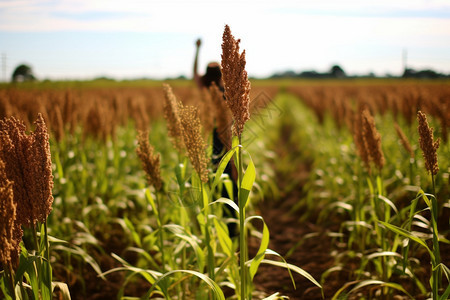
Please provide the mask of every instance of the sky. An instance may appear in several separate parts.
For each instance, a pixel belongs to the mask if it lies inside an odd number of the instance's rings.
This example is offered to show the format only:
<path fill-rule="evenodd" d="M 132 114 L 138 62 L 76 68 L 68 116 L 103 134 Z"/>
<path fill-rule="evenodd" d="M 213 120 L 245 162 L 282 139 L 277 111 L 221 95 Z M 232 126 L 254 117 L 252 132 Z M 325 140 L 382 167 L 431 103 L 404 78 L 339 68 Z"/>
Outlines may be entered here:
<path fill-rule="evenodd" d="M 277 72 L 291 70 L 297 72 L 308 70 L 327 72 L 335 64 L 340 65 L 349 75 L 362 75 L 372 72 L 380 76 L 388 74 L 402 75 L 405 60 L 407 66 L 416 69 L 431 69 L 443 73 L 450 73 L 450 0 L 351 0 L 347 1 L 327 0 L 197 0 L 193 1 L 173 0 L 120 1 L 114 0 L 0 0 L 0 47 L 2 71 L 0 81 L 9 80 L 15 67 L 23 63 L 29 65 L 38 79 L 66 80 L 73 79 L 89 79 L 106 76 L 121 80 L 146 77 L 159 79 L 181 75 L 192 77 L 195 42 L 200 37 L 202 41 L 199 59 L 199 70 L 203 72 L 210 61 L 221 61 L 221 43 L 225 24 L 229 25 L 233 35 L 241 40 L 241 50 L 245 49 L 247 62 L 246 69 L 251 77 L 265 77 Z"/>

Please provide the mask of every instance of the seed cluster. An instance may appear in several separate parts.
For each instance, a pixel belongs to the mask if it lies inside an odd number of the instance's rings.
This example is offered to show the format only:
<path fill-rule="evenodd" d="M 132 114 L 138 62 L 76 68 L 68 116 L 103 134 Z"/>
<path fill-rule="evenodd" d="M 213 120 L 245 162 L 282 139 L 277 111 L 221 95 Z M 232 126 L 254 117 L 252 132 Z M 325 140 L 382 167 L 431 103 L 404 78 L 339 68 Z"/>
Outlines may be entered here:
<path fill-rule="evenodd" d="M 362 113 L 363 131 L 363 137 L 367 151 L 369 155 L 370 160 L 377 166 L 380 171 L 385 164 L 385 160 L 381 145 L 381 136 L 377 130 L 375 126 L 375 122 L 373 116 L 371 115 L 369 110 L 365 109 Z"/>
<path fill-rule="evenodd" d="M 0 140 L 1 144 L 0 153 L 0 158 L 5 162 L 5 171 L 9 180 L 14 182 L 13 188 L 14 198 L 17 205 L 17 222 L 28 227 L 33 226 L 38 222 L 44 222 L 51 211 L 53 200 L 52 190 L 53 188 L 53 178 L 51 166 L 51 158 L 49 142 L 49 137 L 45 123 L 40 113 L 35 123 L 36 129 L 29 135 L 26 134 L 26 128 L 23 122 L 12 117 L 0 121 Z"/>
<path fill-rule="evenodd" d="M 136 152 L 138 156 L 141 161 L 143 168 L 147 175 L 147 180 L 149 185 L 153 185 L 156 190 L 161 190 L 162 186 L 162 181 L 160 171 L 160 154 L 154 154 L 154 147 L 149 143 L 148 136 L 148 131 L 139 131 L 138 136 L 138 147 L 136 148 Z"/>
<path fill-rule="evenodd" d="M 26 127 L 23 122 L 13 117 L 0 120 L 0 240 L 1 244 L 0 259 L 3 264 L 17 266 L 19 262 L 20 244 L 23 234 L 22 226 L 30 227 L 35 226 L 37 222 L 45 222 L 52 209 L 53 197 L 52 193 L 53 185 L 53 178 L 51 166 L 51 158 L 48 132 L 42 115 L 40 113 L 35 123 L 35 131 L 30 134 L 26 134 Z"/>
<path fill-rule="evenodd" d="M 405 149 L 410 155 L 411 158 L 414 158 L 415 155 L 411 145 L 408 139 L 400 127 L 397 123 L 394 123 L 394 126 L 401 143 Z"/>
<path fill-rule="evenodd" d="M 366 147 L 365 141 L 363 135 L 363 122 L 362 115 L 359 113 L 355 113 L 354 116 L 353 133 L 353 137 L 357 152 L 360 157 L 366 168 L 370 171 L 370 160 L 368 151 Z"/>
<path fill-rule="evenodd" d="M 165 100 L 163 110 L 168 130 L 168 134 L 172 143 L 174 147 L 178 152 L 183 153 L 184 151 L 183 131 L 179 115 L 179 111 L 182 105 L 176 98 L 171 88 L 168 84 L 164 84 L 163 89 L 164 87 Z"/>
<path fill-rule="evenodd" d="M 200 178 L 204 182 L 208 182 L 208 174 L 206 152 L 206 145 L 203 139 L 201 132 L 201 123 L 198 114 L 198 109 L 193 106 L 182 106 L 179 112 L 180 114 L 180 119 L 182 127 L 183 139 L 187 150 L 188 156 L 193 166 Z"/>
<path fill-rule="evenodd" d="M 223 35 L 222 52 L 222 60 L 221 64 L 222 72 L 222 76 L 224 84 L 224 92 L 228 107 L 229 107 L 232 113 L 234 121 L 233 128 L 233 134 L 240 137 L 243 131 L 245 123 L 250 119 L 250 87 L 251 85 L 245 69 L 246 62 L 245 57 L 245 49 L 240 55 L 239 50 L 239 46 L 240 40 L 236 40 L 232 34 L 228 25 L 226 25 Z"/>
<path fill-rule="evenodd" d="M 16 204 L 13 198 L 13 182 L 6 177 L 4 161 L 0 160 L 0 247 L 0 262 L 5 266 L 10 265 L 15 256 L 17 258 L 19 249 L 17 247 L 19 243 L 15 243 L 14 236 L 14 228 L 16 225 Z"/>
<path fill-rule="evenodd" d="M 419 145 L 422 150 L 425 161 L 425 167 L 432 175 L 436 175 L 439 170 L 437 159 L 437 150 L 440 144 L 440 139 L 434 140 L 433 133 L 433 128 L 430 128 L 426 116 L 422 111 L 418 111 L 417 117 L 419 125 L 418 124 L 419 140 Z"/>

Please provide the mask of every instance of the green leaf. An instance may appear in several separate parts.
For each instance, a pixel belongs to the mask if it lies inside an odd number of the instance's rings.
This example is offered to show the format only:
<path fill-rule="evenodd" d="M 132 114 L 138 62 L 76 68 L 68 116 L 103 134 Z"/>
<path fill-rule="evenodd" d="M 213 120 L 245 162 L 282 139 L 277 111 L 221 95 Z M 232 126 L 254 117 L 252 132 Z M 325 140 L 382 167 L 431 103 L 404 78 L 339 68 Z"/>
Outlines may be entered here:
<path fill-rule="evenodd" d="M 383 201 L 391 207 L 396 214 L 398 214 L 398 210 L 393 202 L 389 199 L 381 195 L 378 195 L 378 199 L 382 200 Z"/>
<path fill-rule="evenodd" d="M 269 244 L 270 236 L 268 228 L 262 217 L 258 216 L 253 216 L 255 217 L 251 217 L 247 218 L 246 222 L 248 222 L 254 219 L 258 219 L 262 221 L 263 223 L 263 232 L 260 246 L 258 251 L 254 258 L 252 259 L 249 270 L 251 279 L 252 281 L 256 274 L 260 264 L 264 257 Z"/>
<path fill-rule="evenodd" d="M 392 288 L 400 291 L 407 295 L 411 299 L 413 299 L 413 297 L 400 285 L 396 283 L 386 282 L 385 282 L 378 280 L 364 280 L 356 285 L 356 286 L 349 291 L 349 293 L 351 293 L 361 288 L 365 287 L 369 285 L 378 285 Z"/>
<path fill-rule="evenodd" d="M 58 174 L 59 180 L 61 181 L 64 177 L 64 170 L 62 166 L 59 154 L 59 151 L 56 151 L 52 153 L 52 157 L 54 160 L 56 166 L 56 170 Z"/>
<path fill-rule="evenodd" d="M 109 270 L 99 275 L 103 278 L 105 277 L 103 276 L 119 271 L 130 271 L 136 274 L 137 275 L 138 274 L 144 277 L 149 283 L 153 285 L 155 283 L 156 279 L 162 275 L 162 273 L 156 271 L 143 269 L 135 267 L 131 265 L 116 254 L 112 253 L 111 256 L 120 262 L 124 267 L 120 267 Z"/>
<path fill-rule="evenodd" d="M 140 247 L 142 247 L 142 246 L 139 234 L 136 231 L 134 226 L 130 220 L 126 217 L 123 218 L 123 219 L 127 227 L 130 231 L 133 239 L 136 244 Z M 160 225 L 159 223 L 158 225 Z"/>
<path fill-rule="evenodd" d="M 28 264 L 28 266 L 26 272 L 26 273 L 29 277 L 29 283 L 30 283 L 34 298 L 36 299 L 40 299 L 39 290 L 39 283 L 36 272 L 38 271 L 35 268 L 34 263 L 32 264 Z M 39 269 L 39 258 L 35 257 L 37 258 L 35 261 L 35 262 L 38 266 Z"/>
<path fill-rule="evenodd" d="M 230 199 L 234 201 L 234 194 L 233 181 L 227 178 L 223 182 L 223 184 L 227 192 Z"/>
<path fill-rule="evenodd" d="M 213 193 L 215 189 L 220 182 L 222 178 L 223 173 L 228 163 L 233 156 L 236 151 L 237 151 L 238 147 L 239 146 L 233 146 L 222 158 L 216 170 L 214 180 L 211 189 L 211 193 Z"/>
<path fill-rule="evenodd" d="M 369 260 L 380 257 L 385 257 L 389 256 L 393 257 L 404 258 L 399 253 L 388 251 L 384 251 L 380 252 L 376 252 L 366 256 L 367 259 Z"/>
<path fill-rule="evenodd" d="M 254 164 L 250 156 L 250 161 L 244 174 L 241 185 L 240 189 L 239 198 L 239 202 L 241 206 L 245 208 L 247 204 L 248 197 L 251 191 L 254 182 L 256 177 L 256 173 Z"/>
<path fill-rule="evenodd" d="M 383 225 L 390 230 L 394 232 L 410 239 L 421 245 L 426 248 L 426 249 L 429 253 L 432 259 L 434 260 L 434 255 L 432 251 L 429 248 L 424 241 L 417 236 L 401 228 L 383 221 L 378 221 L 379 223 Z"/>
<path fill-rule="evenodd" d="M 133 247 L 128 247 L 124 250 L 127 251 L 136 253 L 139 255 L 140 255 L 146 259 L 149 264 L 149 267 L 156 269 L 160 268 L 159 267 L 159 266 L 154 259 L 150 253 L 145 250 L 141 248 Z"/>
<path fill-rule="evenodd" d="M 209 211 L 209 197 L 207 187 L 205 183 L 203 182 L 201 182 L 201 189 L 202 195 L 203 207 L 205 210 L 205 214 L 208 215 Z"/>
<path fill-rule="evenodd" d="M 189 270 L 175 270 L 167 272 L 160 277 L 158 279 L 152 286 L 149 294 L 166 278 L 176 273 L 186 273 L 197 277 L 203 281 L 209 286 L 213 293 L 216 299 L 221 300 L 225 300 L 225 296 L 220 288 L 217 283 L 204 274 L 195 271 Z"/>
<path fill-rule="evenodd" d="M 184 189 L 186 178 L 185 179 L 186 173 L 186 163 L 179 163 L 175 168 L 175 172 L 177 180 L 178 185 L 180 189 L 180 193 L 182 194 Z"/>
<path fill-rule="evenodd" d="M 39 279 L 40 279 L 40 285 L 42 297 L 44 299 L 52 299 L 52 269 L 49 261 L 42 261 L 41 267 L 41 271 Z"/>
<path fill-rule="evenodd" d="M 374 195 L 375 194 L 374 192 L 374 188 L 372 183 L 369 177 L 367 177 L 367 181 L 369 188 L 370 195 Z"/>
<path fill-rule="evenodd" d="M 378 195 L 381 195 L 383 192 L 383 184 L 380 176 L 377 176 L 376 179 L 377 187 L 378 191 Z"/>
<path fill-rule="evenodd" d="M 290 271 L 293 271 L 301 275 L 310 281 L 322 290 L 322 286 L 307 272 L 299 267 L 296 266 L 288 263 L 283 259 L 283 262 L 276 261 L 264 259 L 263 258 L 262 263 L 270 264 L 278 267 L 286 268 L 289 272 L 295 289 L 295 282 Z M 274 251 L 269 250 L 271 251 L 266 251 L 266 254 L 274 254 Z M 277 256 L 281 257 L 280 255 L 276 253 Z"/>
<path fill-rule="evenodd" d="M 272 300 L 283 299 L 285 298 L 281 298 L 279 292 L 277 292 L 273 294 L 268 297 L 267 297 L 262 300 Z"/>
<path fill-rule="evenodd" d="M 80 256 L 85 262 L 89 264 L 98 275 L 104 280 L 107 280 L 101 275 L 103 274 L 99 266 L 95 260 L 83 249 L 82 248 L 75 245 L 71 245 L 71 247 L 67 247 L 63 245 L 57 245 L 52 247 L 53 250 L 59 250 L 67 252 L 76 255 Z"/>
<path fill-rule="evenodd" d="M 12 300 L 12 295 L 11 297 L 10 293 L 14 293 L 16 291 L 10 291 L 10 288 L 7 288 L 11 285 L 6 282 L 7 280 L 6 276 L 0 276 L 0 290 L 2 291 L 3 295 L 5 298 L 5 300 Z"/>
<path fill-rule="evenodd" d="M 210 205 L 221 203 L 227 204 L 228 205 L 232 208 L 239 214 L 239 208 L 235 202 L 229 199 L 225 198 L 220 198 L 215 201 L 209 204 Z"/>
<path fill-rule="evenodd" d="M 250 190 L 249 190 L 242 188 L 240 189 L 239 190 L 239 205 L 243 207 L 244 208 L 246 207 L 248 198 L 250 193 Z"/>
<path fill-rule="evenodd" d="M 20 258 L 19 266 L 16 272 L 15 277 L 15 282 L 19 282 L 24 274 L 27 270 L 32 268 L 32 264 L 40 258 L 30 255 L 30 257 L 23 246 L 22 248 L 22 252 Z"/>
<path fill-rule="evenodd" d="M 450 269 L 442 263 L 438 265 L 439 268 L 440 266 L 442 270 L 447 279 L 447 281 L 450 281 Z M 441 300 L 445 300 L 449 299 L 450 293 L 450 285 L 448 285 L 444 292 L 439 298 Z"/>
<path fill-rule="evenodd" d="M 198 267 L 201 272 L 204 270 L 205 264 L 205 257 L 204 253 L 202 249 L 198 244 L 196 240 L 193 236 L 186 232 L 184 228 L 180 226 L 173 224 L 169 224 L 164 226 L 164 228 L 166 228 L 172 232 L 176 236 L 181 239 L 184 240 L 190 244 L 194 251 L 197 259 Z"/>
<path fill-rule="evenodd" d="M 450 295 L 450 285 L 448 285 L 444 293 L 440 296 L 440 300 L 448 300 Z"/>
<path fill-rule="evenodd" d="M 70 294 L 69 289 L 66 283 L 60 282 L 54 282 L 56 281 L 52 282 L 52 290 L 53 290 L 57 287 L 60 291 L 62 295 L 62 299 L 65 300 L 71 300 L 71 298 Z"/>
<path fill-rule="evenodd" d="M 242 182 L 242 188 L 249 190 L 251 190 L 253 186 L 253 184 L 255 180 L 256 174 L 255 167 L 253 161 L 250 156 L 250 158 L 249 165 L 248 165 L 243 177 Z"/>
<path fill-rule="evenodd" d="M 159 212 L 157 206 L 156 207 L 154 199 L 149 189 L 145 189 L 145 196 L 148 202 L 151 206 L 157 218 L 158 226 L 161 226 L 161 224 L 159 224 Z"/>
<path fill-rule="evenodd" d="M 216 218 L 213 219 L 213 220 L 215 227 L 217 231 L 217 235 L 221 246 L 225 253 L 228 257 L 232 257 L 233 255 L 232 246 L 232 242 L 229 236 L 228 228 L 227 227 L 225 223 L 221 221 Z"/>

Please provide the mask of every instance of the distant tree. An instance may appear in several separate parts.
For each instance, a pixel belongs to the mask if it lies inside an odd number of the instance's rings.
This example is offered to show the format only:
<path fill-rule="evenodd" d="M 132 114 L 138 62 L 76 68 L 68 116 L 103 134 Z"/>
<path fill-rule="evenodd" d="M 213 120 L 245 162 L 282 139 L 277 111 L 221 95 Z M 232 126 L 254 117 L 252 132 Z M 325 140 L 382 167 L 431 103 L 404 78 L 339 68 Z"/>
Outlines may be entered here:
<path fill-rule="evenodd" d="M 36 79 L 31 68 L 28 65 L 22 64 L 17 67 L 16 68 L 13 73 L 11 78 L 13 82 L 33 81 Z"/>
<path fill-rule="evenodd" d="M 342 78 L 346 77 L 346 75 L 343 69 L 338 65 L 333 65 L 330 71 L 331 76 L 335 78 Z"/>
<path fill-rule="evenodd" d="M 443 74 L 437 73 L 436 71 L 428 69 L 422 70 L 416 70 L 408 68 L 406 68 L 404 72 L 402 77 L 405 78 L 410 78 L 429 79 L 444 78 L 447 77 Z"/>

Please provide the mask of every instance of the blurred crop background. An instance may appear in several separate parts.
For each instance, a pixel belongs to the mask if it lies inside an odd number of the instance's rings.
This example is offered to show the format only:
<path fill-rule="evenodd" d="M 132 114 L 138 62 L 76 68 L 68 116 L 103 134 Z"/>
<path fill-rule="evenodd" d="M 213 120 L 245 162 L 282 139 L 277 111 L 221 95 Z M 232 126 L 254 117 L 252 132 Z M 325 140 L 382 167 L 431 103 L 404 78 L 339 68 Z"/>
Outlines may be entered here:
<path fill-rule="evenodd" d="M 28 134 L 37 130 L 35 121 L 40 113 L 48 129 L 53 179 L 53 206 L 46 222 L 24 230 L 20 261 L 11 295 L 10 272 L 2 260 L 0 295 L 8 299 L 27 294 L 30 299 L 154 299 L 411 299 L 449 299 L 450 255 L 450 148 L 449 144 L 450 110 L 450 5 L 445 1 L 418 1 L 337 2 L 327 1 L 305 2 L 153 1 L 149 2 L 83 1 L 0 1 L 0 51 L 2 55 L 2 82 L 0 86 L 0 120 L 12 117 L 23 122 Z M 227 158 L 244 165 L 242 187 L 248 188 L 249 200 L 245 206 L 224 196 L 233 194 L 230 178 L 210 162 L 213 149 L 212 123 L 228 109 L 215 107 L 212 91 L 196 89 L 192 76 L 196 39 L 201 38 L 199 69 L 201 74 L 210 61 L 220 61 L 223 25 L 229 24 L 245 51 L 250 82 L 250 120 L 246 123 L 240 147 L 235 138 Z M 208 176 L 205 183 L 188 154 L 175 147 L 165 106 L 172 95 L 184 108 L 193 106 L 200 123 Z M 142 158 L 143 149 L 148 160 L 158 161 L 162 186 L 151 181 Z M 238 230 L 245 240 L 229 231 L 240 223 L 239 214 L 246 216 L 245 229 Z M 1 138 L 8 136 L 6 126 L 1 127 Z M 10 183 L 1 181 L 2 194 Z"/>

